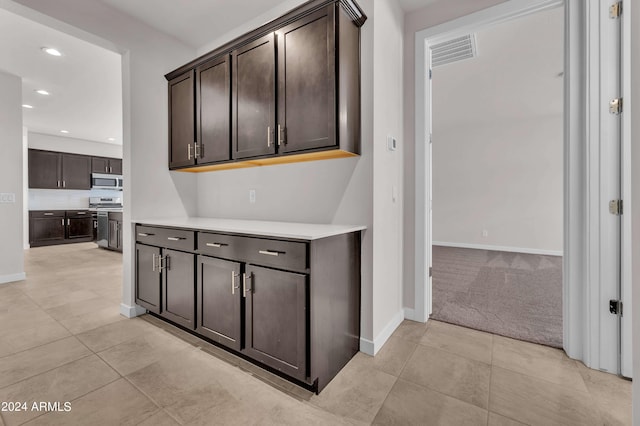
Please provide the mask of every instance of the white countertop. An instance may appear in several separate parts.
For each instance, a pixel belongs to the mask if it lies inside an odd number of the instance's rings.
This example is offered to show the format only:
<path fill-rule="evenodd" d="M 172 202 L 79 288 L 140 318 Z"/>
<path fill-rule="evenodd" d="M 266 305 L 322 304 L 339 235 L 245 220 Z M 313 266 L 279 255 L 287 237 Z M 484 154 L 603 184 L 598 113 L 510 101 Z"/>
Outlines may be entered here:
<path fill-rule="evenodd" d="M 286 222 L 222 219 L 196 217 L 180 218 L 144 219 L 133 219 L 133 223 L 200 230 L 264 236 L 308 240 L 314 240 L 364 230 L 367 226 L 353 225 L 315 224 Z"/>

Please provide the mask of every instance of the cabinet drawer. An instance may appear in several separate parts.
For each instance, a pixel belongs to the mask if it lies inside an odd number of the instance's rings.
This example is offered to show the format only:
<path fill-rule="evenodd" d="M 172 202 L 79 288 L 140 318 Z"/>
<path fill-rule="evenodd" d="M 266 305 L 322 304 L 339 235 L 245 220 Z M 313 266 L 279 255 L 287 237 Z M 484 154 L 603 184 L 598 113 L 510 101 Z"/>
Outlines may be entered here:
<path fill-rule="evenodd" d="M 295 242 L 254 238 L 243 238 L 243 257 L 249 262 L 257 265 L 270 266 L 290 270 L 305 272 L 308 266 L 307 244 L 302 242 Z"/>
<path fill-rule="evenodd" d="M 198 232 L 198 238 L 197 249 L 199 253 L 217 257 L 237 260 L 242 258 L 242 253 L 243 241 L 246 237 L 241 237 L 221 234 Z"/>
<path fill-rule="evenodd" d="M 156 246 L 169 248 L 186 251 L 193 251 L 195 247 L 195 234 L 193 231 L 177 229 L 162 228 L 138 225 L 136 228 L 136 241 L 142 243 Z"/>
<path fill-rule="evenodd" d="M 82 218 L 84 217 L 91 218 L 93 214 L 94 213 L 88 210 L 77 210 L 69 211 L 70 210 L 66 211 L 66 216 L 70 218 L 75 218 L 73 217 Z"/>
<path fill-rule="evenodd" d="M 41 211 L 30 211 L 29 214 L 30 218 L 48 218 L 55 217 L 64 218 L 65 216 L 65 211 L 55 210 L 45 210 Z"/>

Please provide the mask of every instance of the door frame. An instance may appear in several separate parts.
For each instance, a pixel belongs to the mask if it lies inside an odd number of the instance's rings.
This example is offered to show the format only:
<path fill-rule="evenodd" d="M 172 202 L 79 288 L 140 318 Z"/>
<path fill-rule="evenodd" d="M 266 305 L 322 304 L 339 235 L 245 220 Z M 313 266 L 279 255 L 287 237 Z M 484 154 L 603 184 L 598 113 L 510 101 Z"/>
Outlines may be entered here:
<path fill-rule="evenodd" d="M 599 98 L 600 69 L 598 61 L 589 60 L 599 55 L 599 34 L 594 43 L 590 30 L 597 30 L 594 10 L 598 10 L 599 0 L 510 0 L 503 3 L 415 33 L 415 72 L 415 171 L 415 290 L 414 320 L 425 323 L 431 313 L 432 299 L 430 276 L 432 232 L 430 228 L 431 176 L 430 132 L 431 128 L 431 90 L 427 76 L 431 59 L 427 52 L 431 44 L 525 15 L 557 7 L 565 7 L 564 143 L 564 220 L 563 293 L 563 346 L 569 357 L 582 360 L 587 366 L 616 373 L 620 373 L 620 363 L 616 360 L 615 368 L 610 360 L 602 358 L 600 313 L 602 309 L 600 264 L 596 261 L 605 249 L 588 236 L 600 232 L 598 205 L 592 201 L 604 198 L 598 179 L 588 179 L 595 171 L 589 153 L 597 152 L 601 136 L 592 133 L 593 126 L 601 120 L 599 108 L 586 108 Z M 594 268 L 599 272 L 593 276 Z"/>

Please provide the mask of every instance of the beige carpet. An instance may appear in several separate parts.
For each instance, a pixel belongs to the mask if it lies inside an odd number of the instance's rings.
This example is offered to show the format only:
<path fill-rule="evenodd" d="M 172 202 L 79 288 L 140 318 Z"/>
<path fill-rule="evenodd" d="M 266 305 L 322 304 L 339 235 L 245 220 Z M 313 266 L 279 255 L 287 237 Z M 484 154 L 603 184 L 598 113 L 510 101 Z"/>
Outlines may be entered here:
<path fill-rule="evenodd" d="M 555 347 L 562 347 L 562 257 L 472 249 L 433 246 L 433 319 L 518 339 Z"/>

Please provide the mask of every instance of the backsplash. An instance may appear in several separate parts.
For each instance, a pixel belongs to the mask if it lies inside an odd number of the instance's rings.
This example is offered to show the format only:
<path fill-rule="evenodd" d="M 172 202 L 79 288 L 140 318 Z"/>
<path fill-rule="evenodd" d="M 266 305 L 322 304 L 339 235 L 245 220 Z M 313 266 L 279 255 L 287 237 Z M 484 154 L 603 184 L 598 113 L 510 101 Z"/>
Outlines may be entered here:
<path fill-rule="evenodd" d="M 29 189 L 29 210 L 63 210 L 84 209 L 88 208 L 89 201 L 89 197 L 122 197 L 122 191 L 102 190 L 97 189 L 87 190 Z"/>

